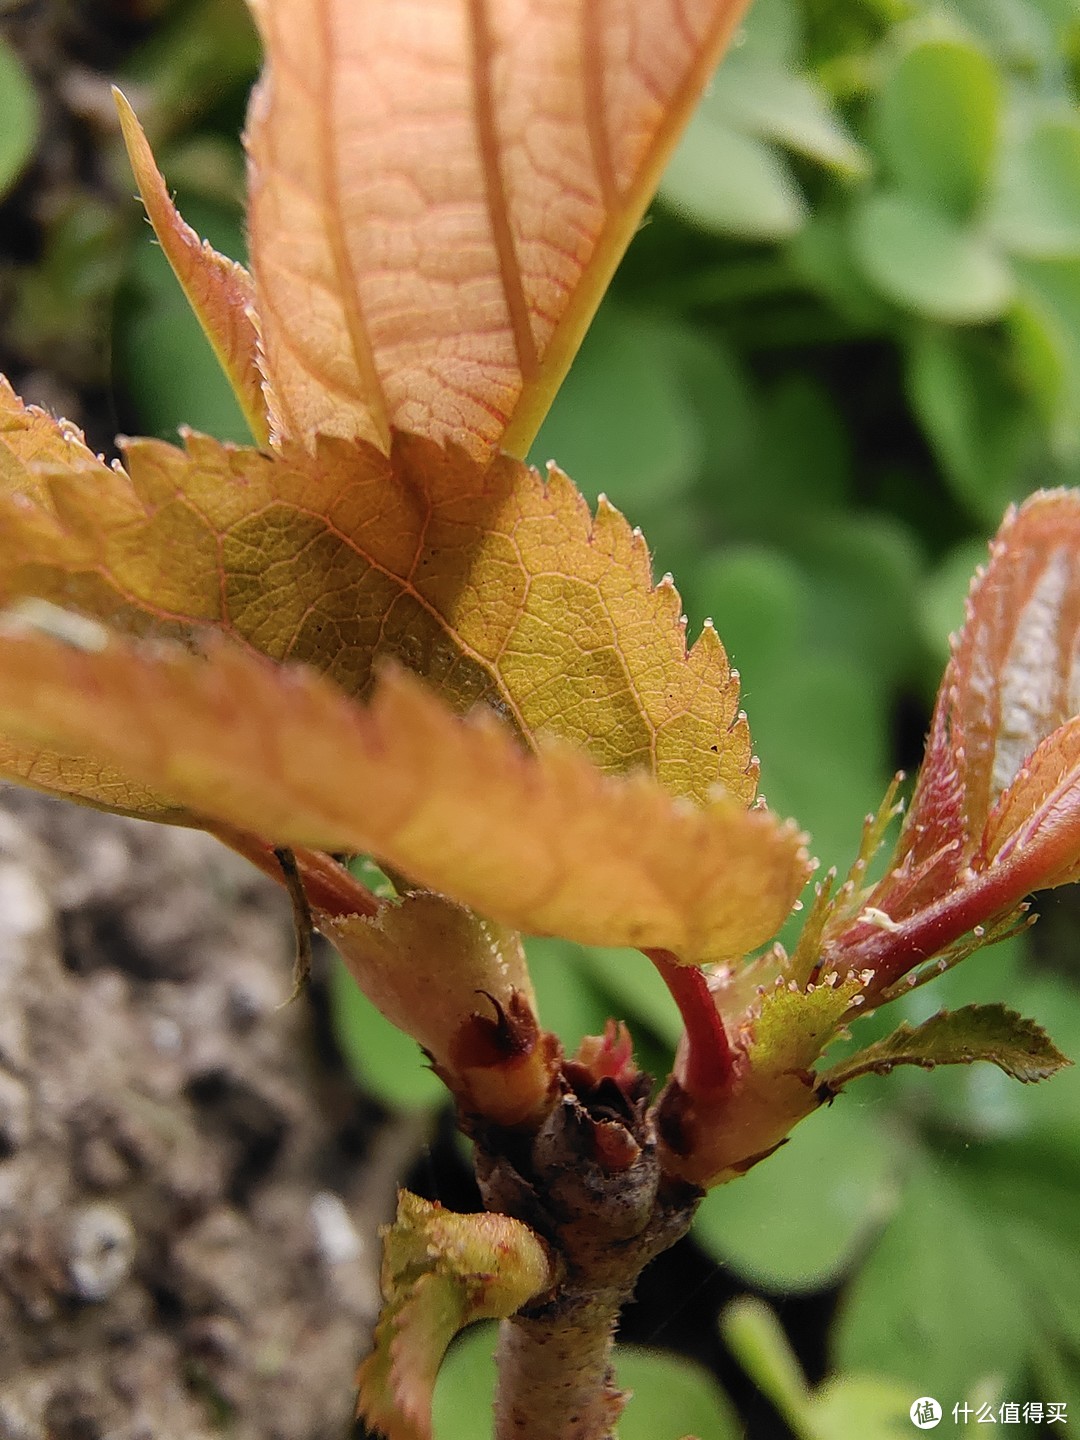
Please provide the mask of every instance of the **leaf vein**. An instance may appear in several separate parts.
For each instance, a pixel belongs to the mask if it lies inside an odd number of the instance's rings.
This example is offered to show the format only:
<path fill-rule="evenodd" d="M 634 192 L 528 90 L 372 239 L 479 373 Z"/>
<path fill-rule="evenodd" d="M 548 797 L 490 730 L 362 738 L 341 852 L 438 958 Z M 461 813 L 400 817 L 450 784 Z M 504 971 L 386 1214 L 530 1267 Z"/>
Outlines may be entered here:
<path fill-rule="evenodd" d="M 499 273 L 523 386 L 531 385 L 539 373 L 539 357 L 531 325 L 529 304 L 525 296 L 510 217 L 507 193 L 500 163 L 500 146 L 492 81 L 492 40 L 486 0 L 469 0 L 469 21 L 474 120 L 478 154 L 482 165 L 486 205 L 498 262 Z"/>

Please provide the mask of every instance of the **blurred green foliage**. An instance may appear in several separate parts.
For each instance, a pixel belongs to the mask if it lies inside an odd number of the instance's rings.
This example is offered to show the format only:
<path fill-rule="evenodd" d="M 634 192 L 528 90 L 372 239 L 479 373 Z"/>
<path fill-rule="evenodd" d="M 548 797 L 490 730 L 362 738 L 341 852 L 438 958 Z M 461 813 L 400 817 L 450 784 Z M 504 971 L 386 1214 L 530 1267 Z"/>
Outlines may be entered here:
<path fill-rule="evenodd" d="M 721 1315 L 720 1330 L 738 1360 L 788 1424 L 796 1440 L 896 1440 L 911 1433 L 909 1414 L 912 1393 L 900 1383 L 872 1373 L 856 1372 L 833 1375 L 813 1389 L 808 1384 L 775 1313 L 761 1301 L 745 1295 L 731 1304 Z"/>
<path fill-rule="evenodd" d="M 670 168 L 650 222 L 638 236 L 531 455 L 538 464 L 554 456 L 591 498 L 603 491 L 646 531 L 660 572 L 675 572 L 693 632 L 711 614 L 740 672 L 769 803 L 806 825 L 825 864 L 846 865 L 893 769 L 914 763 L 970 575 L 1006 505 L 1038 486 L 1080 483 L 1080 0 L 758 0 Z M 1029 1090 L 987 1067 L 866 1080 L 802 1128 L 779 1155 L 706 1201 L 695 1234 L 708 1255 L 772 1296 L 840 1287 L 829 1352 L 836 1379 L 811 1394 L 802 1380 L 779 1406 L 796 1432 L 826 1440 L 893 1434 L 902 1399 L 933 1393 L 949 1411 L 956 1401 L 1065 1400 L 1080 1415 L 1080 1069 Z M 229 30 L 233 71 L 191 67 L 224 22 L 213 4 L 197 4 L 137 67 L 161 104 L 162 164 L 189 219 L 240 259 L 239 155 L 226 126 L 251 64 L 242 32 Z M 167 435 L 181 422 L 241 439 L 242 423 L 161 258 L 145 241 L 134 248 L 117 327 L 118 376 L 145 431 Z M 666 1074 L 679 1024 L 665 990 L 640 956 L 540 941 L 532 947 L 542 1016 L 572 1047 L 611 1013 L 627 1018 L 647 1067 Z M 1001 998 L 1045 1024 L 1064 1052 L 1080 1057 L 1076 951 L 1053 950 L 1035 965 L 1025 936 L 983 954 L 860 1026 L 859 1043 L 946 1005 Z M 436 1105 L 440 1091 L 412 1043 L 389 1029 L 340 974 L 333 983 L 339 1037 L 358 1073 L 388 1104 Z M 474 1418 L 483 1372 L 461 1357 L 491 1355 L 482 1334 L 455 1353 L 441 1389 L 450 1437 L 456 1413 Z M 779 1341 L 731 1344 L 767 1394 Z M 646 1428 L 676 1382 L 633 1378 Z M 721 1400 L 708 1420 L 685 1420 L 670 1433 L 732 1434 Z M 169 111 L 188 85 L 198 102 Z M 232 101 L 207 99 L 228 78 Z M 1068 897 L 1046 905 L 1067 917 Z"/>
<path fill-rule="evenodd" d="M 0 35 L 0 200 L 4 197 L 18 179 L 33 151 L 39 133 L 39 115 L 35 91 L 17 55 L 11 46 Z"/>

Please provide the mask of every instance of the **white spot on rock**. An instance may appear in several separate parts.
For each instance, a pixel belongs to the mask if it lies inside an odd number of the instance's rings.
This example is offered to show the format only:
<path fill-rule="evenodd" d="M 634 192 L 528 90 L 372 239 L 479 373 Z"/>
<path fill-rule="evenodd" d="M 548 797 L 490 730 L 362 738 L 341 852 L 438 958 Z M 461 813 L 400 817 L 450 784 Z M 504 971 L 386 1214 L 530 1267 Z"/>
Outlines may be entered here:
<path fill-rule="evenodd" d="M 362 1253 L 363 1243 L 353 1224 L 345 1205 L 339 1196 L 326 1190 L 315 1195 L 309 1204 L 309 1216 L 319 1257 L 327 1266 L 335 1266 L 355 1259 Z"/>
<path fill-rule="evenodd" d="M 134 1230 L 126 1213 L 115 1205 L 95 1202 L 76 1211 L 71 1223 L 67 1246 L 67 1271 L 73 1293 L 84 1302 L 97 1303 L 108 1299 L 121 1285 L 130 1271 L 135 1257 L 136 1239 Z"/>

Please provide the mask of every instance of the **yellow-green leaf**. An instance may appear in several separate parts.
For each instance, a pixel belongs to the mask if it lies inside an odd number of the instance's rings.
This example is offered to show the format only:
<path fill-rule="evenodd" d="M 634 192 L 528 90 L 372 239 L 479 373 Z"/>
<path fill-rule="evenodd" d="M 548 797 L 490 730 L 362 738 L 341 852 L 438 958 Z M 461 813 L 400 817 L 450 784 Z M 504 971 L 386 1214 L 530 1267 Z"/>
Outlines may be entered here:
<path fill-rule="evenodd" d="M 395 667 L 383 676 L 369 708 L 360 707 L 310 670 L 279 666 L 210 634 L 200 656 L 177 644 L 122 642 L 103 633 L 99 649 L 25 629 L 13 616 L 0 640 L 0 729 L 53 754 L 83 756 L 114 767 L 205 819 L 266 836 L 281 845 L 368 852 L 416 881 L 515 929 L 564 935 L 581 943 L 665 948 L 690 963 L 740 954 L 764 941 L 782 922 L 807 877 L 807 862 L 797 830 L 721 791 L 701 808 L 671 795 L 646 774 L 607 777 L 576 748 L 549 741 L 532 757 L 486 707 L 463 721 L 416 679 Z"/>
<path fill-rule="evenodd" d="M 508 1010 L 514 990 L 533 1002 L 533 988 L 519 937 L 475 916 L 437 895 L 421 893 L 385 903 L 376 916 L 348 915 L 321 918 L 319 927 L 335 944 L 356 975 L 367 998 L 399 1028 L 410 1034 L 431 1054 L 444 1063 L 447 1059 L 447 1043 L 457 1022 L 471 1011 L 496 1005 Z"/>
<path fill-rule="evenodd" d="M 781 976 L 758 996 L 748 1012 L 735 1021 L 727 1019 L 733 1043 L 742 1054 L 737 1082 L 712 1097 L 688 1097 L 690 1107 L 681 1118 L 682 1145 L 679 1150 L 665 1146 L 664 1168 L 706 1189 L 739 1176 L 782 1143 L 793 1127 L 822 1103 L 812 1067 L 859 1000 L 864 986 L 861 977 L 851 976 L 834 985 L 790 989 Z M 713 997 L 722 1014 L 726 1011 L 725 979 L 722 970 L 712 978 Z M 684 1078 L 688 1049 L 684 1041 L 677 1055 L 674 1076 L 678 1082 Z M 740 989 L 738 973 L 731 976 L 736 989 Z"/>
<path fill-rule="evenodd" d="M 266 374 L 272 385 L 274 431 L 307 443 L 316 431 L 366 439 L 387 450 L 393 426 L 460 444 L 480 458 L 499 448 L 525 453 L 654 190 L 666 158 L 744 7 L 743 0 L 652 0 L 647 4 L 562 0 L 536 6 L 513 0 L 433 0 L 422 15 L 394 0 L 251 0 L 266 51 L 266 67 L 248 113 L 249 228 Z"/>
<path fill-rule="evenodd" d="M 569 480 L 556 470 L 546 482 L 521 463 L 502 456 L 487 467 L 415 437 L 397 437 L 389 459 L 366 444 L 325 440 L 314 455 L 290 445 L 277 457 L 189 435 L 184 451 L 150 439 L 126 443 L 127 472 L 96 460 L 73 431 L 21 403 L 0 381 L 0 602 L 34 595 L 137 634 L 183 637 L 194 626 L 213 626 L 277 660 L 311 664 L 356 697 L 368 693 L 377 658 L 390 655 L 431 680 L 460 711 L 483 699 L 508 718 L 526 739 L 553 733 L 582 746 L 605 771 L 647 770 L 673 792 L 703 802 L 717 783 L 748 803 L 757 779 L 745 718 L 738 711 L 738 681 L 711 626 L 687 652 L 678 595 L 668 581 L 653 587 L 645 542 L 603 501 L 593 516 Z"/>
<path fill-rule="evenodd" d="M 993 1063 L 1010 1076 L 1026 1084 L 1043 1079 L 1072 1062 L 1062 1055 L 1039 1025 L 1000 1004 L 966 1006 L 954 1012 L 940 1011 L 915 1028 L 903 1022 L 891 1035 L 838 1063 L 818 1078 L 833 1093 L 858 1076 L 871 1073 L 888 1074 L 896 1064 L 910 1064 L 929 1069 L 941 1064 L 969 1064 L 981 1059 Z"/>
<path fill-rule="evenodd" d="M 544 1243 L 521 1222 L 500 1214 L 458 1214 L 401 1190 L 395 1224 L 383 1231 L 382 1291 L 386 1303 L 375 1331 L 375 1348 L 360 1367 L 358 1413 L 368 1426 L 391 1440 L 431 1440 L 431 1407 L 436 1375 L 450 1341 L 461 1328 L 477 1320 L 506 1318 L 555 1282 L 554 1267 Z"/>

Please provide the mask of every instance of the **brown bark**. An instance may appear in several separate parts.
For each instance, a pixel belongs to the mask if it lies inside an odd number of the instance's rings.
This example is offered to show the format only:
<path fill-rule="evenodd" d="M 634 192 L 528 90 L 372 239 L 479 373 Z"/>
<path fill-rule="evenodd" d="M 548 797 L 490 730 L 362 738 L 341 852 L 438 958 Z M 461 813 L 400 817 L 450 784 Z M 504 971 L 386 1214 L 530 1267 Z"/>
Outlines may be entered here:
<path fill-rule="evenodd" d="M 667 1180 L 660 1171 L 654 1120 L 647 1106 L 648 1078 L 635 1071 L 618 1079 L 593 1080 L 580 1066 L 564 1066 L 563 1095 L 538 1133 L 526 1139 L 507 1131 L 477 1134 L 478 1173 L 487 1208 L 519 1217 L 544 1237 L 561 1258 L 563 1278 L 555 1292 L 502 1324 L 498 1355 L 499 1376 L 495 1406 L 495 1440 L 611 1440 L 623 1402 L 610 1363 L 619 1312 L 647 1263 L 686 1233 L 701 1196 L 695 1188 Z"/>

